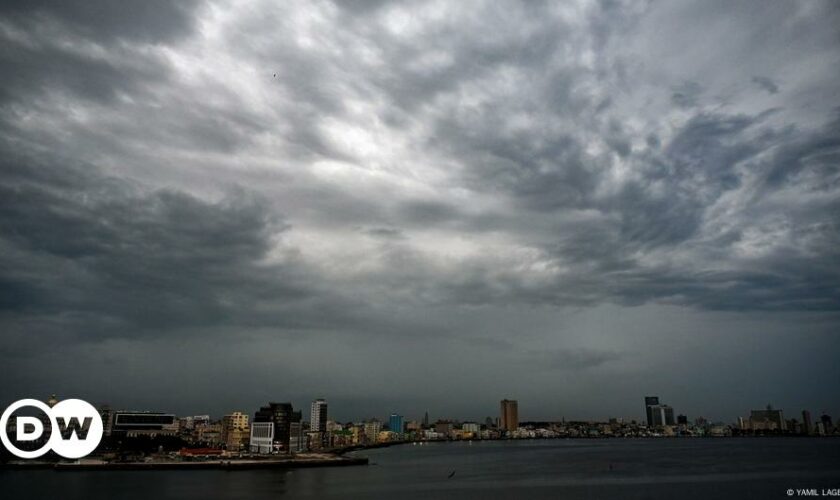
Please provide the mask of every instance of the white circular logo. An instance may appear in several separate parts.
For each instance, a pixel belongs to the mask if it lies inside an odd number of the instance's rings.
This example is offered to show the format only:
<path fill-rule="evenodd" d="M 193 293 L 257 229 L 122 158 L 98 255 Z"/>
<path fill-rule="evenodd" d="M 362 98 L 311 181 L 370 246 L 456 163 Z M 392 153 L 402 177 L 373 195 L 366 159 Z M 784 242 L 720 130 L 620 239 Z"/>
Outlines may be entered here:
<path fill-rule="evenodd" d="M 23 399 L 13 403 L 5 410 L 0 418 L 0 440 L 11 453 L 20 458 L 29 459 L 40 457 L 51 449 L 57 454 L 65 458 L 76 459 L 90 454 L 99 444 L 103 435 L 103 425 L 100 415 L 94 407 L 85 401 L 78 399 L 68 399 L 60 402 L 51 408 L 43 402 L 33 399 Z M 51 434 L 46 443 L 41 448 L 31 451 L 21 450 L 14 445 L 7 435 L 8 423 L 9 419 L 14 412 L 23 407 L 34 407 L 45 413 L 49 421 Z M 16 420 L 16 441 L 33 441 L 39 439 L 45 431 L 44 422 L 34 417 L 19 416 Z"/>

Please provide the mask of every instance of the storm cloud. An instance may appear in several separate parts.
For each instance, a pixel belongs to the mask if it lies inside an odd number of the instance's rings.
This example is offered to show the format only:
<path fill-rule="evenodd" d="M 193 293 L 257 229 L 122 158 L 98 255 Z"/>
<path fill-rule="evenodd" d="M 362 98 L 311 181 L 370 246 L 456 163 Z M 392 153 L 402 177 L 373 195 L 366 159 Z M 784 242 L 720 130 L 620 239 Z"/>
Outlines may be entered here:
<path fill-rule="evenodd" d="M 251 410 L 268 400 L 328 398 L 339 419 L 362 418 L 396 410 L 418 418 L 428 408 L 439 417 L 480 418 L 495 412 L 499 398 L 517 398 L 524 418 L 641 416 L 641 396 L 656 393 L 679 411 L 729 419 L 770 401 L 787 410 L 840 411 L 832 381 L 839 380 L 840 272 L 840 88 L 835 75 L 840 59 L 840 11 L 831 2 L 420 2 L 246 2 L 158 2 L 115 7 L 110 3 L 6 2 L 0 11 L 0 250 L 0 361 L 8 369 L 2 399 L 60 392 L 121 406 L 201 413 Z"/>

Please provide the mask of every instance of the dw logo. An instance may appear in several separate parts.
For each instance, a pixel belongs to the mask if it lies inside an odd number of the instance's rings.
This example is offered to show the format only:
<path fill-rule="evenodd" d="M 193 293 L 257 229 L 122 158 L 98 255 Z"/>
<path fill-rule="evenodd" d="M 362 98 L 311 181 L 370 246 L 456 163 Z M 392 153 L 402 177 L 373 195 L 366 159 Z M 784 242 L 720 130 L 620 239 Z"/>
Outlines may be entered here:
<path fill-rule="evenodd" d="M 56 454 L 69 459 L 81 458 L 91 453 L 99 444 L 103 435 L 103 424 L 100 415 L 92 405 L 80 399 L 68 399 L 57 403 L 51 408 L 43 402 L 33 399 L 23 399 L 13 403 L 5 410 L 0 418 L 0 440 L 11 453 L 20 458 L 29 459 L 40 457 L 52 449 Z M 43 446 L 36 450 L 28 451 L 19 449 L 8 437 L 8 422 L 14 412 L 25 407 L 34 407 L 45 413 L 49 420 L 50 435 Z M 43 419 L 30 416 L 17 416 L 15 424 L 15 437 L 17 442 L 35 441 L 41 438 L 46 431 Z"/>

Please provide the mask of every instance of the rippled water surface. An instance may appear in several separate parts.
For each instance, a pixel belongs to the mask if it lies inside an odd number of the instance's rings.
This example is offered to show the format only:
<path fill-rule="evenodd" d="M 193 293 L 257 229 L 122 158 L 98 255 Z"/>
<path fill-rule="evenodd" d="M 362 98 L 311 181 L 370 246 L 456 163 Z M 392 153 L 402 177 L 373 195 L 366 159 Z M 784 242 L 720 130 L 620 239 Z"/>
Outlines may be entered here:
<path fill-rule="evenodd" d="M 0 471 L 3 498 L 77 498 L 81 499 L 134 498 L 238 499 L 257 498 L 321 498 L 406 500 L 431 498 L 464 499 L 476 498 L 487 499 L 522 498 L 536 499 L 667 498 L 788 498 L 787 489 L 814 488 L 840 488 L 840 439 L 774 438 L 732 439 L 568 440 L 454 443 L 398 446 L 359 453 L 370 458 L 370 466 L 279 471 L 87 471 L 65 472 L 46 470 Z"/>

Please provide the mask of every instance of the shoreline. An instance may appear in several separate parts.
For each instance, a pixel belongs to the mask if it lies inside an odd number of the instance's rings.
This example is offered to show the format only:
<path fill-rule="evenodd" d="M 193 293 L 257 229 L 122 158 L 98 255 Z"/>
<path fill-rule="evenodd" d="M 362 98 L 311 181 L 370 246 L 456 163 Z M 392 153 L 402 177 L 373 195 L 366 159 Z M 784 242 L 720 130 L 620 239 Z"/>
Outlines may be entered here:
<path fill-rule="evenodd" d="M 243 459 L 192 461 L 162 461 L 140 462 L 98 462 L 94 461 L 80 462 L 34 463 L 8 463 L 0 465 L 0 469 L 9 470 L 36 470 L 51 469 L 56 471 L 127 470 L 227 470 L 286 469 L 353 466 L 368 465 L 369 461 L 367 457 L 337 457 L 314 459 Z"/>
<path fill-rule="evenodd" d="M 391 441 L 379 443 L 354 445 L 342 448 L 331 449 L 329 452 L 339 456 L 346 454 L 372 449 L 387 448 L 393 446 L 412 444 L 453 443 L 480 442 L 517 442 L 540 441 L 587 440 L 597 441 L 608 440 L 700 440 L 709 439 L 713 440 L 732 439 L 775 439 L 781 438 L 792 439 L 819 439 L 834 438 L 839 436 L 821 436 L 790 434 L 769 435 L 731 435 L 713 436 L 709 435 L 701 436 L 587 436 L 570 437 L 568 436 L 556 437 L 505 438 L 465 439 L 447 439 L 413 440 Z"/>

